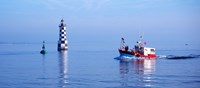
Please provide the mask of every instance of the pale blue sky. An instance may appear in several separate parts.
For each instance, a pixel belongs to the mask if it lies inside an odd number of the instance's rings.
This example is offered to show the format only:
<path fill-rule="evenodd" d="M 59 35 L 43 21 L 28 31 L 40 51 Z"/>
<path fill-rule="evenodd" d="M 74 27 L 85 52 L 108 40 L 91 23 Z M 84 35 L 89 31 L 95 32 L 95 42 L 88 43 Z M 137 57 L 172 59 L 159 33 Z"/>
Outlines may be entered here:
<path fill-rule="evenodd" d="M 200 0 L 0 0 L 0 42 L 10 42 L 15 41 L 22 42 L 26 41 L 31 42 L 39 42 L 45 40 L 51 42 L 57 42 L 58 38 L 58 25 L 62 17 L 68 26 L 67 36 L 69 41 L 74 42 L 92 42 L 97 41 L 101 42 L 105 41 L 109 43 L 114 43 L 119 41 L 120 37 L 124 37 L 131 43 L 137 40 L 139 34 L 143 35 L 145 39 L 153 44 L 159 44 L 171 42 L 184 43 L 200 44 L 199 34 L 200 32 Z"/>

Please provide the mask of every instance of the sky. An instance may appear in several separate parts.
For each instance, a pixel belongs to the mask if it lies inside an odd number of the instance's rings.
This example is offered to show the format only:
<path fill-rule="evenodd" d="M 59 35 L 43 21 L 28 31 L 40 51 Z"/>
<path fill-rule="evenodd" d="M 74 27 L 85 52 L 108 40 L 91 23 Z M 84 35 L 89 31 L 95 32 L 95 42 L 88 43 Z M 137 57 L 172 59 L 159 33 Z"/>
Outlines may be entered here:
<path fill-rule="evenodd" d="M 120 39 L 122 37 L 126 38 L 127 43 L 132 44 L 139 38 L 139 34 L 143 36 L 144 40 L 148 42 L 148 44 L 155 46 L 160 45 L 164 45 L 183 44 L 200 45 L 199 32 L 200 34 L 200 0 L 0 0 L 0 42 L 40 42 L 44 40 L 48 42 L 56 43 L 58 39 L 59 30 L 58 26 L 61 19 L 64 19 L 67 26 L 67 37 L 69 42 L 74 43 L 81 43 L 85 42 L 89 43 L 98 42 L 102 44 L 115 44 L 119 45 Z"/>

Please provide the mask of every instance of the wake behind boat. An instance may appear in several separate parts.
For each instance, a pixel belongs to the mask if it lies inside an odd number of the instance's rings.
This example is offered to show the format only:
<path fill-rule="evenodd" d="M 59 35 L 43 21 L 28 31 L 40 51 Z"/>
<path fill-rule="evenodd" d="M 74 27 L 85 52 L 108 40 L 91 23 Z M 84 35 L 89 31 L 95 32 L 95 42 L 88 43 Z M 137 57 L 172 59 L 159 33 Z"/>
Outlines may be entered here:
<path fill-rule="evenodd" d="M 181 56 L 169 55 L 165 58 L 169 59 L 183 59 L 196 58 L 200 56 L 196 55 L 190 54 L 192 55 L 187 55 L 183 56 L 185 55 Z"/>
<path fill-rule="evenodd" d="M 141 35 L 139 41 L 137 41 L 137 45 L 135 45 L 135 47 L 131 49 L 129 49 L 129 48 L 125 43 L 125 41 L 123 37 L 121 40 L 121 44 L 119 49 L 118 50 L 120 54 L 120 57 L 125 57 L 123 56 L 128 57 L 132 57 L 133 59 L 141 57 L 144 58 L 155 59 L 156 57 L 155 48 L 145 47 L 143 46 L 142 37 Z M 146 45 L 146 42 L 143 43 Z"/>

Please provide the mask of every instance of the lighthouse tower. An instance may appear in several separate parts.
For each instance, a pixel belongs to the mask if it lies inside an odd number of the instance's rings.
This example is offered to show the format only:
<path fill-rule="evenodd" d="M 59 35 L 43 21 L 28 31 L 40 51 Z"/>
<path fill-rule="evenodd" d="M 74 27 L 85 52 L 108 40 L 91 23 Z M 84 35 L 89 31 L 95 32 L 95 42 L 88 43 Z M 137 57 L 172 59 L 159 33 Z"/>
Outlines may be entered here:
<path fill-rule="evenodd" d="M 64 20 L 62 19 L 60 24 L 59 27 L 60 31 L 59 29 L 59 37 L 57 50 L 60 51 L 69 49 L 68 48 L 68 46 L 66 36 L 66 24 L 64 24 Z"/>

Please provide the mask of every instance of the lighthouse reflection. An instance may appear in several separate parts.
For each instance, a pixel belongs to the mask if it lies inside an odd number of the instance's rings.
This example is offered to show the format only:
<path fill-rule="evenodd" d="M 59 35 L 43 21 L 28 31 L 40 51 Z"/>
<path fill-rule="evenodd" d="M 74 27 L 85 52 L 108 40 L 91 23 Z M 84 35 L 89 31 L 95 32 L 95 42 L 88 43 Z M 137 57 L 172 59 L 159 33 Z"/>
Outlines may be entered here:
<path fill-rule="evenodd" d="M 155 59 L 136 59 L 133 61 L 128 61 L 130 62 L 124 61 L 120 61 L 119 66 L 120 64 L 120 74 L 121 82 L 120 82 L 122 86 L 134 86 L 145 87 L 149 87 L 153 86 L 153 82 L 154 82 L 152 75 L 155 71 Z"/>
<path fill-rule="evenodd" d="M 61 88 L 66 88 L 67 86 L 68 81 L 67 78 L 68 66 L 67 68 L 68 64 L 67 66 L 68 62 L 68 51 L 60 51 L 59 54 L 59 72 L 60 76 L 59 74 L 60 79 L 59 83 Z"/>

